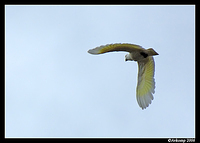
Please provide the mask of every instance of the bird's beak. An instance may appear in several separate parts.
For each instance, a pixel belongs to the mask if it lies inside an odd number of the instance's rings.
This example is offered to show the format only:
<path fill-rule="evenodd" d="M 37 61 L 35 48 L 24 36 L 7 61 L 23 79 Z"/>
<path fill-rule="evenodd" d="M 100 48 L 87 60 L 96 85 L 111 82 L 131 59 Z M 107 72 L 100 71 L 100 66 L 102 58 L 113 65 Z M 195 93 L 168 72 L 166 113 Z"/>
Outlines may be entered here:
<path fill-rule="evenodd" d="M 159 55 L 156 51 L 155 54 L 155 55 Z"/>
<path fill-rule="evenodd" d="M 127 61 L 126 57 L 125 59 L 125 63 Z"/>

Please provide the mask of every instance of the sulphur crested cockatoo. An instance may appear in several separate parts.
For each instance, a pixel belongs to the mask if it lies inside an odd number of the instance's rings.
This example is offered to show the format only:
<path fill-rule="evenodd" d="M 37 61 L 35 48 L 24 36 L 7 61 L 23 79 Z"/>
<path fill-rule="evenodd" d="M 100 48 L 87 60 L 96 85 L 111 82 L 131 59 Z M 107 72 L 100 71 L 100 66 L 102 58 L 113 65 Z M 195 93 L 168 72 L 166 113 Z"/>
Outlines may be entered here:
<path fill-rule="evenodd" d="M 138 81 L 137 85 L 136 94 L 137 101 L 139 105 L 142 109 L 144 109 L 149 106 L 150 103 L 151 105 L 151 100 L 153 100 L 153 95 L 151 94 L 156 92 L 154 91 L 155 87 L 154 74 L 155 67 L 153 55 L 158 55 L 158 53 L 151 48 L 147 49 L 145 49 L 138 45 L 132 44 L 128 44 L 124 43 L 122 44 L 109 44 L 97 47 L 88 51 L 88 53 L 93 54 L 102 54 L 107 52 L 120 51 L 125 51 L 130 53 L 126 55 L 125 56 L 125 61 L 137 61 L 138 65 Z"/>

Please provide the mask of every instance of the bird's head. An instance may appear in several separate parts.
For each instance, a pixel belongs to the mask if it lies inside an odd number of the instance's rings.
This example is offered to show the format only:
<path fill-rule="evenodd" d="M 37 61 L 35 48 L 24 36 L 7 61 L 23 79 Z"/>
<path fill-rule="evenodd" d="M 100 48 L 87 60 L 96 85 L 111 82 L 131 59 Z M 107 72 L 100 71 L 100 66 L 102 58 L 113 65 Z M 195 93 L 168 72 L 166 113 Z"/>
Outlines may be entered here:
<path fill-rule="evenodd" d="M 150 48 L 148 49 L 147 50 L 149 56 L 159 55 L 153 48 Z"/>
<path fill-rule="evenodd" d="M 132 61 L 134 59 L 132 59 L 130 54 L 131 53 L 125 55 L 125 61 L 130 61 L 128 60 Z"/>

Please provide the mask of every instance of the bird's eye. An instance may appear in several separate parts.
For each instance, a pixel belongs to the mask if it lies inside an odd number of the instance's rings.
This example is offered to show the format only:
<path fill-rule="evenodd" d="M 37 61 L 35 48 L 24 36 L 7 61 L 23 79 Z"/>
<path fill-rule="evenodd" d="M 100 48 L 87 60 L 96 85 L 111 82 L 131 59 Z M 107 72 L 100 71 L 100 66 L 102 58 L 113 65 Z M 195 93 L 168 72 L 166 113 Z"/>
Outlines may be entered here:
<path fill-rule="evenodd" d="M 140 52 L 141 55 L 145 58 L 149 55 L 143 52 Z"/>

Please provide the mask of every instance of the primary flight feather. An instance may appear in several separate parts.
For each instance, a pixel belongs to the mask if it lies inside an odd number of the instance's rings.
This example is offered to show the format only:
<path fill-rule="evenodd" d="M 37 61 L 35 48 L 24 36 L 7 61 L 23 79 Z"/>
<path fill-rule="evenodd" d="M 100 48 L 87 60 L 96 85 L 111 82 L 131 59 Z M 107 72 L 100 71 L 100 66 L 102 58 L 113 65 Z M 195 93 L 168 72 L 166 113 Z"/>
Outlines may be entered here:
<path fill-rule="evenodd" d="M 136 94 L 137 101 L 139 105 L 142 109 L 144 109 L 149 106 L 150 103 L 151 105 L 151 100 L 153 100 L 153 95 L 151 94 L 155 93 L 154 88 L 155 90 L 155 82 L 154 77 L 155 65 L 153 56 L 156 55 L 158 55 L 158 53 L 151 48 L 147 49 L 145 49 L 138 45 L 132 44 L 128 44 L 124 43 L 122 44 L 118 43 L 120 44 L 109 44 L 97 47 L 88 51 L 88 53 L 93 54 L 101 54 L 109 52 L 118 51 L 125 51 L 130 53 L 126 55 L 125 56 L 125 61 L 137 61 L 138 65 L 138 81 L 137 85 Z"/>

